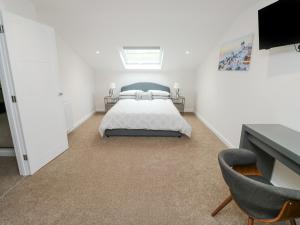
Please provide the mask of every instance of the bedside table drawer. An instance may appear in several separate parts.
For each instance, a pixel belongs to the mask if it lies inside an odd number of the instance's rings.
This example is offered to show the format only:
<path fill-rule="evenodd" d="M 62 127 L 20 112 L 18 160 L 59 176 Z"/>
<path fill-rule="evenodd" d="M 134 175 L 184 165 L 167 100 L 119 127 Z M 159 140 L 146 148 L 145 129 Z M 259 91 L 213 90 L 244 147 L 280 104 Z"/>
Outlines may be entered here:
<path fill-rule="evenodd" d="M 105 108 L 105 112 L 107 112 L 118 102 L 119 98 L 117 97 L 106 96 L 104 99 Z"/>
<path fill-rule="evenodd" d="M 174 105 L 178 110 L 180 113 L 184 113 L 185 103 L 185 97 L 181 96 L 172 98 L 172 101 Z"/>
<path fill-rule="evenodd" d="M 174 103 L 174 105 L 178 110 L 180 113 L 184 113 L 184 104 L 180 103 Z"/>
<path fill-rule="evenodd" d="M 105 112 L 109 111 L 115 104 L 116 103 L 109 103 L 105 104 Z"/>

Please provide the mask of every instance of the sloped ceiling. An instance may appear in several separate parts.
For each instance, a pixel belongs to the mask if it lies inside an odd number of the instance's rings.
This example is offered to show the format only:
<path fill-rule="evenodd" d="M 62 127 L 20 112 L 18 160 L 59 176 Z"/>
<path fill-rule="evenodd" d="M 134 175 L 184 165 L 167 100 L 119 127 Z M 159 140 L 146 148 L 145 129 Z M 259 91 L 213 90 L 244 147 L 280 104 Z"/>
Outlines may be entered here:
<path fill-rule="evenodd" d="M 173 70 L 196 69 L 218 38 L 228 27 L 240 13 L 252 4 L 255 4 L 258 0 L 150 0 L 36 0 L 32 0 L 36 7 L 38 15 L 42 21 L 54 27 L 56 30 L 71 47 L 96 70 L 113 70 L 118 71 L 123 69 L 119 54 L 119 50 L 124 46 L 161 46 L 164 50 L 164 55 L 163 70 Z M 185 55 L 186 50 L 192 51 L 190 55 Z M 100 55 L 95 54 L 96 50 L 100 50 Z"/>

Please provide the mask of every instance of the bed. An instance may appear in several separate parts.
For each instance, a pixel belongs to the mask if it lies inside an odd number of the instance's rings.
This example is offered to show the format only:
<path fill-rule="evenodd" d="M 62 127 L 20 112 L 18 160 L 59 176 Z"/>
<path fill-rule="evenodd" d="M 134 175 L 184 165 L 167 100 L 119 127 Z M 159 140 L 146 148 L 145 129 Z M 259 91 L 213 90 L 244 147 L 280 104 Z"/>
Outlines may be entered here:
<path fill-rule="evenodd" d="M 191 136 L 192 128 L 181 115 L 176 108 L 170 98 L 160 99 L 145 100 L 127 99 L 121 99 L 106 113 L 101 122 L 99 129 L 100 134 L 107 137 L 114 136 L 149 136 L 172 137 L 181 137 L 182 135 Z M 158 90 L 168 92 L 170 93 L 170 88 L 159 84 L 144 82 L 142 83 L 137 83 L 122 87 L 121 92 L 133 90 L 140 90 L 146 92 L 150 90 Z"/>

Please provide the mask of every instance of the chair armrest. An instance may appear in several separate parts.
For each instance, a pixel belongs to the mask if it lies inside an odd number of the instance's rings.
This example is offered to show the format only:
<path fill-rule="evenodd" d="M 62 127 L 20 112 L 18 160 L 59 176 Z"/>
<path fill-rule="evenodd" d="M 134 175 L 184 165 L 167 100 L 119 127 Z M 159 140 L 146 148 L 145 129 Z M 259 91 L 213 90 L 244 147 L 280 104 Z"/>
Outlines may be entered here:
<path fill-rule="evenodd" d="M 226 161 L 228 165 L 233 167 L 236 166 L 247 166 L 256 164 L 257 160 L 256 155 L 252 152 L 248 150 L 244 149 L 229 149 L 225 150 L 219 154 L 219 160 L 223 156 Z"/>

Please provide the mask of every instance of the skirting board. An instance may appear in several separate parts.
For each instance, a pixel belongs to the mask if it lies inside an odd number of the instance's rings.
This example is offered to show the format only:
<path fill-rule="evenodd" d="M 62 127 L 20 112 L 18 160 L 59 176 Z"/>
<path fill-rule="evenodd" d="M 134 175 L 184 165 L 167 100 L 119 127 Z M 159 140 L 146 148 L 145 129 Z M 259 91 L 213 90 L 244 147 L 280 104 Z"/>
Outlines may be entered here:
<path fill-rule="evenodd" d="M 204 119 L 205 118 L 198 113 L 196 111 L 195 114 L 199 120 L 201 120 L 215 135 L 229 148 L 234 148 L 235 146 L 226 139 L 219 131 L 206 120 Z"/>
<path fill-rule="evenodd" d="M 13 149 L 9 148 L 0 148 L 0 157 L 15 157 L 15 153 Z"/>
<path fill-rule="evenodd" d="M 101 113 L 105 112 L 105 109 L 98 109 L 97 107 L 96 111 L 97 113 Z"/>
<path fill-rule="evenodd" d="M 185 108 L 184 112 L 190 113 L 194 113 L 194 109 L 192 108 Z"/>
<path fill-rule="evenodd" d="M 96 111 L 93 111 L 91 112 L 75 123 L 74 124 L 73 128 L 68 132 L 70 133 L 80 126 L 81 125 L 93 115 L 94 115 Z"/>

